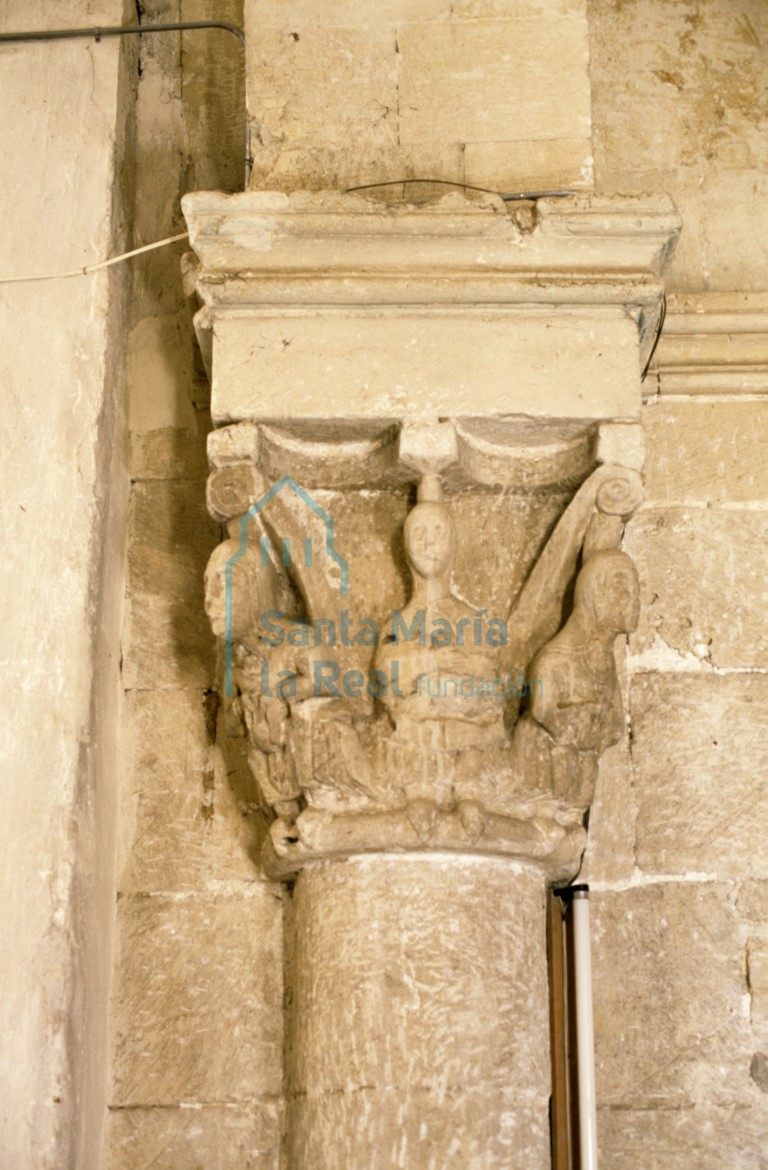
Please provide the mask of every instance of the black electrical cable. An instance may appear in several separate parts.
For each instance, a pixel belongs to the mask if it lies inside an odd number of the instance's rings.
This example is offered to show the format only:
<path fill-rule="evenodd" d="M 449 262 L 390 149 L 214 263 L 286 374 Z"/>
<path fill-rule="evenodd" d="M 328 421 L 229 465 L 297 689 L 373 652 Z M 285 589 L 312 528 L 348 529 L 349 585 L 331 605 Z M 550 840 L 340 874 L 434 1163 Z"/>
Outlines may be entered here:
<path fill-rule="evenodd" d="M 156 32 L 189 31 L 200 29 L 220 29 L 230 32 L 244 45 L 245 37 L 243 30 L 229 23 L 217 21 L 194 21 L 190 22 L 161 23 L 150 25 L 133 25 L 33 31 L 0 33 L 0 43 L 10 43 L 43 41 L 78 38 L 93 38 L 98 41 L 104 37 L 115 36 L 151 34 Z"/>
<path fill-rule="evenodd" d="M 645 381 L 647 375 L 661 336 L 665 321 L 667 309 L 667 304 L 666 295 L 662 294 L 662 299 L 657 330 L 651 350 L 641 377 L 641 382 Z"/>
<path fill-rule="evenodd" d="M 578 192 L 567 190 L 549 190 L 515 193 L 507 193 L 459 181 L 454 181 L 426 178 L 415 178 L 411 177 L 350 187 L 344 191 L 348 193 L 386 186 L 394 186 L 417 183 L 441 185 L 497 195 L 504 201 L 518 201 L 575 196 Z"/>

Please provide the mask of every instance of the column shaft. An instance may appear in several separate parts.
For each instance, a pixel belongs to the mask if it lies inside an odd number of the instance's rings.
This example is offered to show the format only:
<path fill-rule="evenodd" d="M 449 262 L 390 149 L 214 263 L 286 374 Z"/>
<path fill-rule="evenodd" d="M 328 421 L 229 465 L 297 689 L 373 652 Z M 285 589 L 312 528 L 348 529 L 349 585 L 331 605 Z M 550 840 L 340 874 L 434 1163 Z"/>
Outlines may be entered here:
<path fill-rule="evenodd" d="M 540 871 L 497 859 L 420 855 L 400 858 L 379 856 L 310 865 L 299 876 L 294 890 L 295 930 L 291 964 L 292 1005 L 288 1031 L 289 1170 L 544 1170 L 549 1166 L 548 1108 L 550 1091 L 544 876 Z"/>

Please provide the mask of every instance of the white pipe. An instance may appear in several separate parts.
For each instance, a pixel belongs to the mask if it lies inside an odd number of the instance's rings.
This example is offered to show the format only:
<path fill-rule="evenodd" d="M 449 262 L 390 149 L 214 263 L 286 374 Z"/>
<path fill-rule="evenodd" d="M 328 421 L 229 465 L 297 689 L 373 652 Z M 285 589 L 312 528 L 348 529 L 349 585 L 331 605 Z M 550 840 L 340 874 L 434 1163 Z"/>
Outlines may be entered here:
<path fill-rule="evenodd" d="M 589 887 L 578 887 L 573 894 L 573 911 L 578 1087 L 580 1170 L 598 1170 L 593 1015 L 590 940 Z"/>

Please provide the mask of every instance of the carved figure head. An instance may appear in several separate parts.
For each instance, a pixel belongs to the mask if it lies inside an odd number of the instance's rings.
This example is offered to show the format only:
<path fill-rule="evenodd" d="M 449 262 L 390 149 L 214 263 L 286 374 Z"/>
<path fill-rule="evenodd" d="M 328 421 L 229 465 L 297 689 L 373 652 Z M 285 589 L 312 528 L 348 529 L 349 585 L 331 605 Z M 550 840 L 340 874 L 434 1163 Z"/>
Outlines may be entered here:
<path fill-rule="evenodd" d="M 639 583 L 636 569 L 630 557 L 618 550 L 603 550 L 593 554 L 582 568 L 576 582 L 574 600 L 576 609 L 586 613 L 598 628 L 607 632 L 628 633 L 636 629 L 639 618 Z"/>
<path fill-rule="evenodd" d="M 443 501 L 441 485 L 437 476 L 425 476 L 419 487 L 418 502 L 409 514 L 404 525 L 404 539 L 406 554 L 414 572 L 426 580 L 444 576 L 450 569 L 455 551 L 455 530 L 452 518 Z"/>
<path fill-rule="evenodd" d="M 215 637 L 226 638 L 227 605 L 231 607 L 231 634 L 235 641 L 248 643 L 250 634 L 256 635 L 263 612 L 279 608 L 278 592 L 275 572 L 271 564 L 261 566 L 259 549 L 249 544 L 244 553 L 238 557 L 239 542 L 230 538 L 215 548 L 208 562 L 205 573 L 205 606 Z M 228 563 L 231 586 L 227 601 L 227 567 Z"/>

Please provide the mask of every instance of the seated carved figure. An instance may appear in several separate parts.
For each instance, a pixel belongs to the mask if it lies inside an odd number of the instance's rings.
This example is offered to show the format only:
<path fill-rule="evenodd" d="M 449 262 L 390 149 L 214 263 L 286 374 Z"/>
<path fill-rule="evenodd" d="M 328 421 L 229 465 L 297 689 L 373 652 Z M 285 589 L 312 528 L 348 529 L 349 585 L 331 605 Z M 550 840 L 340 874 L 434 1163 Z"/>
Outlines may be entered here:
<path fill-rule="evenodd" d="M 476 610 L 452 591 L 450 581 L 456 541 L 453 519 L 444 503 L 438 476 L 425 476 L 419 486 L 418 501 L 407 517 L 404 528 L 405 550 L 412 574 L 413 586 L 412 596 L 402 612 L 394 614 L 387 633 L 383 637 L 376 656 L 376 666 L 398 681 L 398 687 L 391 687 L 382 699 L 396 728 L 405 728 L 431 720 L 454 721 L 485 728 L 495 725 L 501 734 L 504 694 L 478 693 L 477 681 L 492 679 L 497 672 L 496 655 Z"/>
<path fill-rule="evenodd" d="M 514 730 L 515 765 L 541 788 L 573 806 L 586 808 L 592 800 L 599 756 L 607 747 L 619 741 L 624 730 L 624 718 L 613 653 L 615 638 L 637 628 L 639 600 L 637 572 L 629 556 L 617 550 L 602 550 L 593 554 L 583 566 L 576 581 L 573 612 L 563 628 L 536 656 L 529 671 L 530 707 Z"/>

